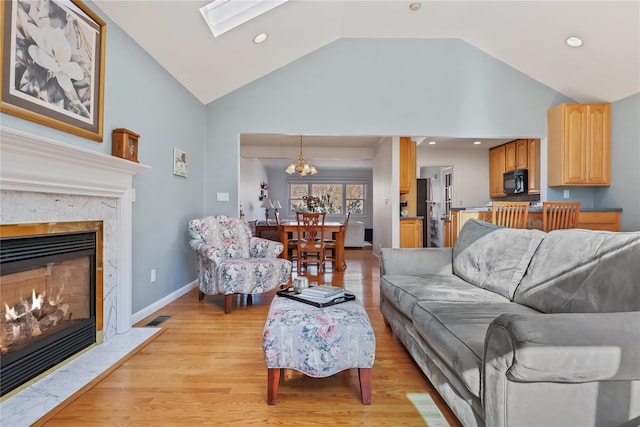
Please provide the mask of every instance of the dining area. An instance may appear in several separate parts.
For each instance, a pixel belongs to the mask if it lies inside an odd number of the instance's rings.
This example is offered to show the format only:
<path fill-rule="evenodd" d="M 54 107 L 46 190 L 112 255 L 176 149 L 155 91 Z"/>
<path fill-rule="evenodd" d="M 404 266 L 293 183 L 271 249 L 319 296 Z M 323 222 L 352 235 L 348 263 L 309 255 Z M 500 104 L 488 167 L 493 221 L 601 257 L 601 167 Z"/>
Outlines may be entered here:
<path fill-rule="evenodd" d="M 347 264 L 345 258 L 345 237 L 350 215 L 350 211 L 346 214 L 343 221 L 327 221 L 325 212 L 295 212 L 296 220 L 281 220 L 279 213 L 275 213 L 275 220 L 256 221 L 251 225 L 255 236 L 279 241 L 284 247 L 280 257 L 290 259 L 293 263 L 299 275 L 308 270 L 310 265 L 314 265 L 318 272 L 324 272 L 327 266 L 338 272 L 346 270 Z"/>

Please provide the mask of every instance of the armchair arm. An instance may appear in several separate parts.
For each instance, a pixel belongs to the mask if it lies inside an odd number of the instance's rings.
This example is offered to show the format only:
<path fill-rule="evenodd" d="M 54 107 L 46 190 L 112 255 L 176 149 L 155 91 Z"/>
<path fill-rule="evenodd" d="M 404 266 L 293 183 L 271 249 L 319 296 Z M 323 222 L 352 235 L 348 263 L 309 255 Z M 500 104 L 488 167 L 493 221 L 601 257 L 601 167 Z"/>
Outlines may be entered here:
<path fill-rule="evenodd" d="M 222 251 L 216 247 L 207 244 L 199 239 L 193 239 L 190 241 L 190 245 L 193 250 L 201 256 L 212 261 L 217 264 L 221 262 L 223 258 Z"/>
<path fill-rule="evenodd" d="M 485 379 L 489 382 L 494 375 L 505 375 L 510 381 L 525 382 L 553 382 L 576 383 L 609 380 L 640 380 L 640 312 L 623 312 L 617 313 L 512 314 L 499 316 L 490 326 L 485 339 Z"/>
<path fill-rule="evenodd" d="M 381 264 L 380 262 L 381 275 L 398 274 L 414 275 L 433 274 L 450 274 L 453 272 L 452 261 L 452 247 L 446 247 L 442 248 L 381 248 Z"/>
<path fill-rule="evenodd" d="M 251 237 L 250 242 L 250 256 L 256 258 L 277 258 L 282 252 L 285 246 L 280 242 L 275 241 L 257 237 Z"/>

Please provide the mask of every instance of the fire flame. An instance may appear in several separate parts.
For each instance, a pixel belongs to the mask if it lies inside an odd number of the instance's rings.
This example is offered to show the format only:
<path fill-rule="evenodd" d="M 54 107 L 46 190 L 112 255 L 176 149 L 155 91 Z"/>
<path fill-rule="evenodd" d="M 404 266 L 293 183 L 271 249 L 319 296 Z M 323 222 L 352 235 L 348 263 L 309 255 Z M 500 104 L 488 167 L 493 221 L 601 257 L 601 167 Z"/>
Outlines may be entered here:
<path fill-rule="evenodd" d="M 41 309 L 42 307 L 42 303 L 44 302 L 44 298 L 43 294 L 39 294 L 37 297 L 34 288 L 32 295 L 32 304 L 30 308 L 30 312 L 36 309 Z"/>
<path fill-rule="evenodd" d="M 15 309 L 15 306 L 9 307 L 5 302 L 5 321 L 12 321 L 20 318 L 24 316 L 29 312 L 41 309 L 44 302 L 45 297 L 44 293 L 40 294 L 36 294 L 35 288 L 32 292 L 31 304 L 23 299 L 21 302 L 26 309 L 23 313 L 18 314 Z M 53 305 L 57 305 L 62 299 L 58 294 L 58 301 Z"/>
<path fill-rule="evenodd" d="M 7 321 L 11 321 L 16 319 L 19 317 L 15 311 L 15 307 L 13 307 L 9 308 L 7 304 L 5 302 L 5 318 Z"/>

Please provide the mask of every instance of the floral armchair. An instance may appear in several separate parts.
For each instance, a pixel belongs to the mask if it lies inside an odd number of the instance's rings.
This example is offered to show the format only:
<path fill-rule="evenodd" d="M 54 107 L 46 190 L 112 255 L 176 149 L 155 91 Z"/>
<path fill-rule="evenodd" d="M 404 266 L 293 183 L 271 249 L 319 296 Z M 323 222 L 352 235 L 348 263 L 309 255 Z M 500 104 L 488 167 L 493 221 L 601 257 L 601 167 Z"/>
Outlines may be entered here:
<path fill-rule="evenodd" d="M 199 279 L 200 301 L 206 295 L 225 294 L 225 313 L 231 313 L 232 295 L 237 294 L 246 294 L 250 305 L 252 294 L 267 292 L 278 286 L 286 285 L 290 280 L 292 268 L 291 261 L 277 256 L 283 251 L 282 243 L 252 236 L 249 224 L 241 219 L 220 215 L 191 220 L 188 225 L 191 237 L 190 245 L 197 255 Z"/>

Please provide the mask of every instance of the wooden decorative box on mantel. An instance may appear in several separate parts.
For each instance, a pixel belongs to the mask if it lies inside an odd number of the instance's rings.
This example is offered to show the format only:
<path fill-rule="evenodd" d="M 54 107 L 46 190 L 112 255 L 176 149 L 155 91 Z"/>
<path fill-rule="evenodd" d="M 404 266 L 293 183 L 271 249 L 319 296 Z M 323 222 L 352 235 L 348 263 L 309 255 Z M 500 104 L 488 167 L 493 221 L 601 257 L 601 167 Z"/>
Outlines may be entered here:
<path fill-rule="evenodd" d="M 131 161 L 138 162 L 138 143 L 139 135 L 130 130 L 122 128 L 113 129 L 112 136 L 112 155 L 118 157 L 126 159 Z"/>

